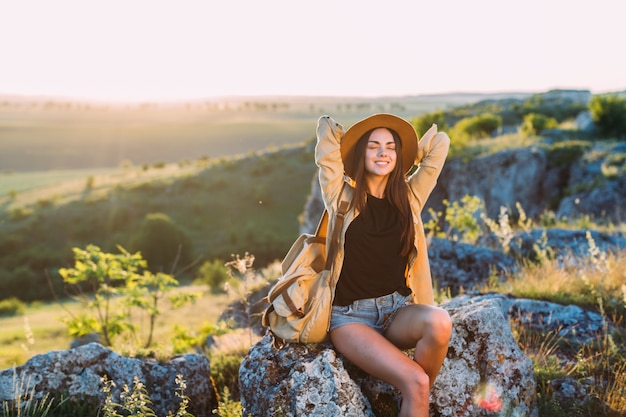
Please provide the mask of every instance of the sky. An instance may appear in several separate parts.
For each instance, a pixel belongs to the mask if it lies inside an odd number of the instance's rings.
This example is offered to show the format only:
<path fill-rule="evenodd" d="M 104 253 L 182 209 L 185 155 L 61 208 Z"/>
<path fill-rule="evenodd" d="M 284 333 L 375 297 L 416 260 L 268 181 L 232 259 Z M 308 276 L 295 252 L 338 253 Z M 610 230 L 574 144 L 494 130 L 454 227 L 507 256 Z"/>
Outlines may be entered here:
<path fill-rule="evenodd" d="M 626 56 L 624 52 L 626 4 L 625 0 L 377 0 L 168 0 L 0 0 L 0 95 L 54 96 L 113 101 L 183 100 L 236 95 L 341 96 L 400 96 L 457 92 L 539 92 L 557 88 L 589 89 L 594 93 L 626 90 Z"/>

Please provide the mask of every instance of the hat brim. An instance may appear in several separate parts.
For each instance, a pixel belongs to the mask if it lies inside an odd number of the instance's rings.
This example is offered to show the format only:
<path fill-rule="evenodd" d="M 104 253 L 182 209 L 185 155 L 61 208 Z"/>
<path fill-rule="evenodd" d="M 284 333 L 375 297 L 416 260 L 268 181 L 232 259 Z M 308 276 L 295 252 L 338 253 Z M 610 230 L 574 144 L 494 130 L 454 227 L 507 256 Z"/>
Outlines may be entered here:
<path fill-rule="evenodd" d="M 342 138 L 340 148 L 345 173 L 350 177 L 354 175 L 355 147 L 360 138 L 369 131 L 376 128 L 387 128 L 395 131 L 400 138 L 401 142 L 403 172 L 406 176 L 413 167 L 417 152 L 418 141 L 417 134 L 413 126 L 407 121 L 397 116 L 390 114 L 383 113 L 370 116 L 356 123 L 348 129 Z"/>

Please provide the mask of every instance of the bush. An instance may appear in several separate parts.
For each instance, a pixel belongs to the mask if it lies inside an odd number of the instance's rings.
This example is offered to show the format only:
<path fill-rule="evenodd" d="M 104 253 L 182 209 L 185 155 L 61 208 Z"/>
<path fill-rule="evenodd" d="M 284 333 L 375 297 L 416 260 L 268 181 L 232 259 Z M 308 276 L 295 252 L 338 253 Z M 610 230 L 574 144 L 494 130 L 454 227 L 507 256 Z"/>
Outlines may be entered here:
<path fill-rule="evenodd" d="M 437 124 L 439 131 L 444 131 L 448 130 L 448 123 L 446 122 L 445 115 L 443 111 L 436 111 L 438 112 L 427 113 L 411 121 L 416 130 L 419 136 L 423 135 L 433 124 Z"/>
<path fill-rule="evenodd" d="M 225 354 L 216 354 L 211 356 L 211 377 L 215 383 L 215 387 L 218 392 L 223 392 L 225 388 L 231 393 L 234 398 L 239 398 L 239 384 L 238 380 L 239 370 L 243 358 L 243 356 L 227 353 Z"/>
<path fill-rule="evenodd" d="M 149 213 L 144 219 L 136 236 L 133 238 L 131 246 L 134 251 L 141 251 L 143 258 L 147 261 L 150 270 L 154 272 L 165 271 L 173 271 L 178 265 L 185 265 L 191 262 L 193 250 L 190 240 L 180 227 L 174 223 L 168 215 L 161 213 Z"/>
<path fill-rule="evenodd" d="M 141 328 L 131 321 L 137 318 L 136 311 L 131 311 L 132 308 L 138 309 L 140 314 L 148 317 L 148 333 L 144 348 L 149 348 L 152 344 L 156 317 L 161 314 L 161 301 L 178 286 L 178 281 L 171 276 L 163 273 L 153 274 L 143 269 L 147 266 L 140 253 L 132 254 L 119 247 L 121 254 L 104 253 L 96 245 L 88 245 L 86 249 L 74 248 L 75 260 L 75 268 L 62 268 L 58 271 L 66 284 L 79 290 L 78 300 L 85 307 L 81 313 L 73 315 L 65 320 L 71 337 L 78 337 L 94 332 L 100 334 L 105 345 L 110 346 L 114 337 L 124 334 L 136 339 Z M 169 297 L 172 308 L 177 308 L 195 300 L 196 295 L 182 292 Z M 89 295 L 81 288 L 83 285 L 92 287 L 94 293 Z"/>
<path fill-rule="evenodd" d="M 460 136 L 465 136 L 471 139 L 474 139 L 486 137 L 490 137 L 493 132 L 502 126 L 502 118 L 496 114 L 486 113 L 477 116 L 461 119 L 454 127 L 454 132 Z"/>
<path fill-rule="evenodd" d="M 544 130 L 558 127 L 558 123 L 556 119 L 540 114 L 535 113 L 531 113 L 524 116 L 523 122 L 521 128 L 522 134 L 525 136 L 535 136 L 540 134 Z"/>
<path fill-rule="evenodd" d="M 0 275 L 2 278 L 0 281 L 0 293 L 4 296 L 18 296 L 25 301 L 34 301 L 49 298 L 51 294 L 50 289 L 46 282 L 45 272 L 34 269 L 26 265 L 20 265 L 14 268 L 0 268 Z M 56 291 L 62 291 L 62 284 L 58 282 L 52 282 Z"/>
<path fill-rule="evenodd" d="M 223 287 L 230 277 L 227 269 L 223 261 L 218 259 L 211 261 L 207 261 L 203 263 L 194 282 L 208 285 L 211 289 L 213 293 L 217 293 L 224 292 Z"/>
<path fill-rule="evenodd" d="M 600 134 L 609 137 L 615 137 L 622 138 L 626 136 L 626 100 L 619 96 L 615 95 L 608 95 L 604 96 L 594 96 L 589 104 L 589 109 Z"/>
<path fill-rule="evenodd" d="M 0 316 L 5 315 L 11 315 L 22 314 L 25 310 L 25 305 L 22 301 L 15 297 L 13 297 L 0 301 Z"/>
<path fill-rule="evenodd" d="M 591 146 L 589 142 L 571 140 L 571 141 L 558 142 L 551 146 L 548 151 L 548 162 L 550 167 L 569 168 L 584 155 L 584 154 Z"/>

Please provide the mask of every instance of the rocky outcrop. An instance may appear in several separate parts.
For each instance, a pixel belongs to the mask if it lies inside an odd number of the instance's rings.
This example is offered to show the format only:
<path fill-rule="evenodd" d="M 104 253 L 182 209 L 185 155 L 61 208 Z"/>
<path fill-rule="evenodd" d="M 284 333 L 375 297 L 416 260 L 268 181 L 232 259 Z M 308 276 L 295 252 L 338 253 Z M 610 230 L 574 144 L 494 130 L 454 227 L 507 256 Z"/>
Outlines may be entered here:
<path fill-rule="evenodd" d="M 622 223 L 626 217 L 624 209 L 626 205 L 626 143 L 619 142 L 614 144 L 596 144 L 578 161 L 571 167 L 569 185 L 570 192 L 562 199 L 556 212 L 557 218 L 575 218 L 587 216 L 597 220 L 608 220 L 614 223 Z"/>
<path fill-rule="evenodd" d="M 428 252 L 431 271 L 434 281 L 440 289 L 448 288 L 451 295 L 455 296 L 463 290 L 471 290 L 481 286 L 494 276 L 499 279 L 503 279 L 518 269 L 518 264 L 514 258 L 505 254 L 500 250 L 437 238 L 433 238 L 430 243 Z"/>
<path fill-rule="evenodd" d="M 619 234 L 611 234 L 590 230 L 573 230 L 552 228 L 550 229 L 536 229 L 513 232 L 509 238 L 507 253 L 513 258 L 518 260 L 525 259 L 535 260 L 538 256 L 537 251 L 549 252 L 550 256 L 561 261 L 562 263 L 579 261 L 597 249 L 601 253 L 616 253 L 626 248 L 626 237 Z M 503 250 L 502 244 L 493 233 L 480 237 L 476 244 L 491 248 L 495 251 Z"/>
<path fill-rule="evenodd" d="M 466 195 L 478 196 L 485 204 L 486 214 L 493 219 L 497 219 L 502 206 L 515 211 L 516 203 L 520 203 L 528 217 L 536 218 L 547 210 L 554 210 L 557 219 L 589 216 L 596 220 L 620 223 L 624 220 L 626 203 L 626 143 L 619 142 L 611 144 L 601 143 L 588 147 L 559 148 L 559 152 L 551 153 L 547 147 L 535 147 L 505 150 L 494 154 L 473 158 L 469 163 L 462 158 L 449 159 L 444 167 L 437 185 L 424 210 L 423 217 L 427 221 L 429 208 L 442 210 L 442 200 L 459 201 Z M 316 175 L 312 181 L 311 193 L 306 205 L 300 232 L 313 232 L 324 208 Z"/>
<path fill-rule="evenodd" d="M 186 382 L 185 394 L 190 400 L 188 411 L 196 417 L 211 416 L 213 410 L 217 408 L 217 397 L 211 382 L 209 361 L 204 355 L 192 354 L 175 357 L 166 363 L 159 363 L 153 360 L 149 360 L 124 357 L 97 343 L 91 343 L 74 349 L 55 351 L 33 357 L 24 365 L 11 369 L 0 371 L 0 401 L 13 400 L 26 392 L 30 393 L 33 400 L 40 400 L 47 395 L 62 394 L 102 403 L 106 397 L 101 380 L 105 376 L 116 384 L 112 391 L 114 402 L 120 403 L 120 391 L 125 384 L 132 389 L 135 376 L 143 383 L 153 404 L 152 408 L 158 416 L 166 416 L 170 410 L 174 414 L 178 409 L 181 400 L 176 394 L 176 378 L 179 373 Z"/>
<path fill-rule="evenodd" d="M 470 164 L 461 159 L 448 160 L 440 177 L 439 185 L 448 201 L 459 201 L 466 195 L 476 196 L 485 202 L 486 214 L 491 218 L 497 218 L 501 206 L 508 207 L 515 207 L 516 202 L 521 202 L 528 216 L 534 216 L 540 214 L 545 207 L 546 196 L 543 184 L 548 166 L 548 161 L 545 153 L 536 147 L 531 148 L 508 150 L 487 156 L 474 158 Z"/>
<path fill-rule="evenodd" d="M 242 403 L 245 412 L 257 417 L 281 415 L 288 416 L 396 416 L 399 393 L 391 386 L 361 372 L 340 355 L 328 344 L 310 345 L 288 344 L 280 349 L 275 349 L 269 335 L 252 347 L 241 365 L 239 379 Z M 531 361 L 522 354 L 515 341 L 499 298 L 495 297 L 491 299 L 452 301 L 441 306 L 450 312 L 453 323 L 453 332 L 448 355 L 431 395 L 431 416 L 481 416 L 498 411 L 505 415 L 536 416 L 535 395 L 535 380 Z"/>

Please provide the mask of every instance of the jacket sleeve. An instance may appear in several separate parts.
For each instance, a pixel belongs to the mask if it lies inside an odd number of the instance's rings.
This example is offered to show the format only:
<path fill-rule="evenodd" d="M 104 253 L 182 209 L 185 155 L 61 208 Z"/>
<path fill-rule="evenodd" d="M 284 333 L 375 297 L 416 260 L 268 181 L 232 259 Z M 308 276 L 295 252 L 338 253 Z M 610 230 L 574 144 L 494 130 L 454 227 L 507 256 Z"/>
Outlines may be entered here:
<path fill-rule="evenodd" d="M 446 133 L 441 132 L 437 132 L 437 127 L 434 123 L 431 128 L 423 135 L 418 144 L 418 150 L 415 163 L 418 167 L 414 174 L 410 177 L 408 182 L 411 191 L 420 204 L 422 208 L 436 185 L 437 180 L 443 168 L 449 149 L 450 143 L 450 139 Z"/>
<path fill-rule="evenodd" d="M 317 141 L 315 151 L 315 158 L 316 164 L 319 168 L 319 179 L 324 203 L 327 208 L 336 203 L 344 181 L 344 168 L 341 156 L 340 143 L 344 133 L 343 127 L 328 116 L 323 116 L 318 120 L 317 131 Z"/>

